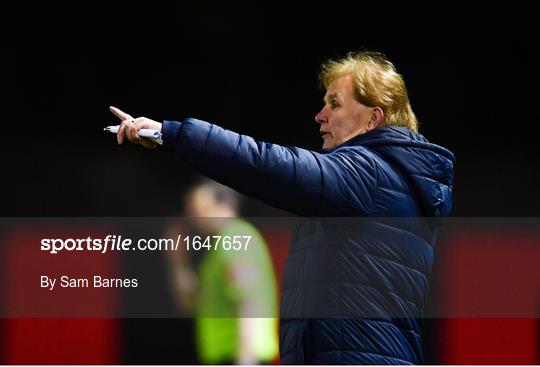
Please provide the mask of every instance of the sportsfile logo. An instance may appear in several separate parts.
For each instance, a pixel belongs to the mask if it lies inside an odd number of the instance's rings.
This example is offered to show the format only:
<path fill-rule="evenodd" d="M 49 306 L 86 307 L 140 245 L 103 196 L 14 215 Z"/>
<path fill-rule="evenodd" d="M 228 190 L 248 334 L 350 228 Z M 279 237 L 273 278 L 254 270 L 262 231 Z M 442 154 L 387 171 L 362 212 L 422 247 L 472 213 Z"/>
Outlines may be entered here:
<path fill-rule="evenodd" d="M 161 238 L 159 239 L 140 239 L 136 242 L 136 246 L 133 246 L 134 241 L 130 238 L 125 238 L 121 235 L 108 235 L 103 238 L 91 238 L 93 237 L 81 238 L 53 239 L 47 238 L 41 240 L 41 250 L 54 254 L 64 251 L 95 251 L 104 254 L 109 251 L 128 251 L 132 250 L 151 251 L 177 251 L 180 241 L 180 235 L 177 240 Z"/>

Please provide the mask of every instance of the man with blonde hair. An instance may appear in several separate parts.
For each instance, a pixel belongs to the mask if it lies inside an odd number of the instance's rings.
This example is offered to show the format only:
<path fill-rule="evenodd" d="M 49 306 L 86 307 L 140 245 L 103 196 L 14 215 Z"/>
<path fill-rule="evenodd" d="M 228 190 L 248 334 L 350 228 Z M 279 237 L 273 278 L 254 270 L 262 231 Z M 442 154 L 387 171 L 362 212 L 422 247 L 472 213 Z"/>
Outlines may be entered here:
<path fill-rule="evenodd" d="M 403 126 L 417 132 L 417 120 L 412 110 L 403 78 L 397 72 L 394 66 L 380 54 L 368 52 L 361 53 L 351 53 L 346 57 L 338 61 L 329 61 L 324 65 L 320 77 L 321 81 L 326 89 L 338 78 L 348 75 L 352 76 L 353 92 L 357 101 L 367 106 L 373 107 L 378 106 L 383 110 L 384 118 L 380 126 Z"/>
<path fill-rule="evenodd" d="M 361 52 L 322 65 L 321 80 L 326 90 L 323 109 L 315 116 L 323 141 L 322 153 L 260 142 L 197 119 L 158 122 L 144 118 L 135 119 L 114 107 L 110 110 L 122 120 L 118 135 L 119 144 L 126 139 L 153 148 L 154 143 L 138 136 L 138 131 L 143 128 L 162 130 L 165 149 L 171 150 L 210 177 L 243 193 L 302 216 L 319 218 L 301 220 L 295 229 L 282 285 L 280 341 L 281 362 L 287 364 L 417 364 L 423 362 L 419 320 L 422 316 L 436 237 L 435 223 L 425 218 L 449 216 L 452 200 L 454 155 L 445 148 L 432 144 L 417 132 L 417 121 L 411 107 L 403 79 L 390 61 L 379 53 Z"/>

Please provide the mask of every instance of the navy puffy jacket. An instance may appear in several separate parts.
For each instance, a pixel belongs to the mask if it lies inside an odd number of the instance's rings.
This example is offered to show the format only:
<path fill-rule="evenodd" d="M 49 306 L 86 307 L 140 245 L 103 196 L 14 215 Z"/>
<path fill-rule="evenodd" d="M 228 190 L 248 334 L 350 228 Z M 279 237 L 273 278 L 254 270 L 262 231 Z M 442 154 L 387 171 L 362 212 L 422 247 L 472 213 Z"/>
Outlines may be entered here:
<path fill-rule="evenodd" d="M 411 221 L 397 221 L 374 220 L 368 224 L 345 220 L 329 226 L 328 221 L 302 220 L 295 230 L 284 277 L 281 307 L 280 348 L 282 364 L 399 364 L 423 363 L 419 320 L 422 314 L 433 257 L 436 229 L 421 218 L 447 216 L 451 210 L 454 156 L 449 150 L 430 143 L 421 135 L 401 127 L 384 127 L 358 136 L 329 152 L 321 153 L 294 147 L 290 148 L 258 141 L 199 120 L 188 119 L 183 122 L 165 121 L 162 127 L 164 146 L 175 150 L 186 161 L 210 177 L 243 193 L 260 199 L 269 204 L 305 217 L 416 218 Z"/>

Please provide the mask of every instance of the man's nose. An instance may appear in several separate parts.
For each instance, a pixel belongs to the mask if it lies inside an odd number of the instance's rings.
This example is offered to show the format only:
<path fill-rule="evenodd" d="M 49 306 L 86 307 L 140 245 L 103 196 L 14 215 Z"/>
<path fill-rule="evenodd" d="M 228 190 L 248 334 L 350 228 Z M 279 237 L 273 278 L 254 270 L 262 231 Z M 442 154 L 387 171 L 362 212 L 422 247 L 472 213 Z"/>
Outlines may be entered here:
<path fill-rule="evenodd" d="M 325 111 L 324 107 L 317 115 L 316 113 L 315 119 L 316 123 L 321 124 L 326 122 L 327 120 L 325 112 Z"/>

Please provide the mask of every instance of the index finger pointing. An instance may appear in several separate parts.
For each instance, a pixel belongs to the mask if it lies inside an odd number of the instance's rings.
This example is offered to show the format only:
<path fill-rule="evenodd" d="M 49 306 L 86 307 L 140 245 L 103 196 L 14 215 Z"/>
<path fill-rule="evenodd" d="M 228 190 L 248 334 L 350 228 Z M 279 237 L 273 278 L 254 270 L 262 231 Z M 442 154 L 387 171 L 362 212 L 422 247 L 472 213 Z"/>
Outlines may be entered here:
<path fill-rule="evenodd" d="M 133 119 L 133 117 L 117 108 L 116 107 L 110 106 L 109 108 L 112 113 L 123 121 L 125 120 L 132 119 Z"/>

